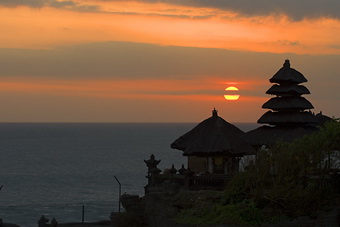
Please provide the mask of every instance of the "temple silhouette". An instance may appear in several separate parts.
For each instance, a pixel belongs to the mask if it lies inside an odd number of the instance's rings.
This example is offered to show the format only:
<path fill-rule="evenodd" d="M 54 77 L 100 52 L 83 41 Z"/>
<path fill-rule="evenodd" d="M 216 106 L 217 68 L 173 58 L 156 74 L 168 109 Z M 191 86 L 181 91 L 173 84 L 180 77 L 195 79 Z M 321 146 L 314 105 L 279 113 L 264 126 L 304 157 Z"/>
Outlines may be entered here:
<path fill-rule="evenodd" d="M 307 80 L 302 73 L 290 67 L 290 61 L 285 59 L 283 66 L 269 81 L 274 84 L 266 91 L 266 94 L 276 95 L 261 106 L 263 109 L 271 109 L 265 113 L 258 119 L 257 123 L 266 125 L 246 133 L 246 141 L 252 146 L 257 148 L 261 146 L 270 146 L 279 140 L 281 141 L 288 142 L 307 134 L 309 134 L 316 131 L 318 126 L 331 119 L 331 118 L 321 114 L 321 112 L 316 115 L 310 111 L 315 107 L 305 98 L 301 96 L 311 93 L 305 86 L 300 84 L 307 82 Z"/>
<path fill-rule="evenodd" d="M 178 138 L 171 144 L 171 148 L 181 150 L 187 158 L 187 168 L 182 165 L 181 169 L 177 170 L 174 166 L 163 171 L 157 168 L 160 160 L 156 160 L 153 155 L 145 162 L 148 167 L 148 183 L 145 187 L 145 194 L 156 191 L 168 190 L 167 185 L 174 183 L 180 188 L 191 190 L 203 190 L 207 189 L 218 190 L 223 190 L 231 176 L 242 169 L 240 163 L 249 165 L 254 164 L 257 152 L 265 147 L 270 147 L 278 141 L 283 141 L 288 142 L 303 136 L 317 131 L 319 126 L 331 119 L 321 113 L 317 114 L 312 113 L 313 106 L 303 95 L 311 94 L 308 88 L 300 84 L 308 81 L 302 73 L 290 67 L 290 60 L 285 60 L 283 67 L 279 69 L 269 81 L 274 84 L 265 93 L 273 96 L 261 107 L 269 110 L 260 117 L 257 122 L 265 125 L 245 133 L 234 125 L 228 122 L 218 115 L 218 111 L 214 108 L 211 117 L 204 120 L 188 132 Z M 245 157 L 250 157 L 253 163 L 243 161 Z"/>

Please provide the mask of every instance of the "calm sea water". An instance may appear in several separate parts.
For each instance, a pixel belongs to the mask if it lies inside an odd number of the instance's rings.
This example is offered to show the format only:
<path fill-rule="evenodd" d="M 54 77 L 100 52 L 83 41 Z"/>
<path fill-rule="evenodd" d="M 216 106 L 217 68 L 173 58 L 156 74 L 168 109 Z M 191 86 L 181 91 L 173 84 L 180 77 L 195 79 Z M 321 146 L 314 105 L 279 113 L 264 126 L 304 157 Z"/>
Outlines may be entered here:
<path fill-rule="evenodd" d="M 0 217 L 5 222 L 9 222 L 24 226 L 37 226 L 37 222 L 41 215 L 45 215 L 48 219 L 56 218 L 59 223 L 82 221 L 82 206 L 85 206 L 85 221 L 89 222 L 108 219 L 111 211 L 118 211 L 118 184 L 114 178 L 115 175 L 122 183 L 122 193 L 143 195 L 143 188 L 147 182 L 145 177 L 147 169 L 143 160 L 148 159 L 151 154 L 162 160 L 159 166 L 160 169 L 170 168 L 173 163 L 178 169 L 181 164 L 186 164 L 186 158 L 182 156 L 182 152 L 170 148 L 170 144 L 176 139 L 194 127 L 197 123 L 77 123 L 0 123 L 0 185 L 4 185 L 0 193 Z M 248 131 L 258 126 L 254 124 L 241 123 L 235 125 L 244 131 Z"/>

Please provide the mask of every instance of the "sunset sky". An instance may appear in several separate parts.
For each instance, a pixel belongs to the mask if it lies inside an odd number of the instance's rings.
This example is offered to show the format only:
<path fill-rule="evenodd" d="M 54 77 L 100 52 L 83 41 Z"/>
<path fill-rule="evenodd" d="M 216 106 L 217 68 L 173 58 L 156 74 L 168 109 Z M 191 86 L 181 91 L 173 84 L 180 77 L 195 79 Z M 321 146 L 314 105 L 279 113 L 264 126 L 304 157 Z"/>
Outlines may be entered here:
<path fill-rule="evenodd" d="M 285 59 L 290 59 L 291 67 L 301 72 L 309 81 L 304 84 L 312 93 L 305 96 L 315 107 L 314 112 L 322 112 L 326 115 L 340 117 L 340 0 L 278 0 L 274 1 L 260 0 L 147 0 L 135 1 L 123 0 L 0 0 L 0 122 L 198 122 L 211 116 L 211 112 L 214 107 L 219 111 L 219 115 L 229 122 L 255 122 L 267 110 L 260 108 L 271 96 L 265 94 L 272 84 L 268 81 L 282 66 Z M 227 101 L 224 97 L 227 86 L 238 87 L 240 98 L 236 101 Z"/>

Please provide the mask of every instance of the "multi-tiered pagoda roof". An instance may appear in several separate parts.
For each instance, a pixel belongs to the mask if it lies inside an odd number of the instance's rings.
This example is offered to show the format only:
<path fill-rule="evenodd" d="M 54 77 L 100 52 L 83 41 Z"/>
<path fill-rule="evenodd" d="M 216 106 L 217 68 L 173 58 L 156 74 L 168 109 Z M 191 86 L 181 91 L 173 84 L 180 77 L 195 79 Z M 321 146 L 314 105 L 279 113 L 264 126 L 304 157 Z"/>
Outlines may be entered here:
<path fill-rule="evenodd" d="M 300 96 L 310 93 L 308 89 L 304 86 L 298 84 L 303 83 L 308 81 L 301 73 L 294 69 L 290 67 L 290 63 L 289 60 L 286 60 L 282 68 L 269 80 L 272 83 L 276 83 L 265 93 L 277 96 L 270 99 L 270 100 L 263 104 L 262 108 L 271 109 L 263 115 L 261 117 L 257 122 L 262 124 L 279 125 L 283 125 L 287 126 L 293 124 L 294 126 L 299 125 L 309 125 L 318 123 L 315 117 L 310 111 L 304 111 L 307 110 L 314 109 L 313 105 L 309 101 L 303 97 Z"/>
<path fill-rule="evenodd" d="M 305 98 L 301 95 L 310 94 L 310 91 L 303 85 L 300 84 L 308 81 L 307 80 L 302 73 L 290 67 L 290 63 L 287 59 L 282 67 L 269 81 L 274 84 L 267 90 L 266 94 L 275 95 L 275 96 L 262 105 L 263 109 L 270 109 L 258 119 L 258 123 L 263 124 L 269 124 L 269 126 L 263 126 L 251 131 L 247 133 L 247 139 L 251 144 L 256 145 L 266 144 L 267 145 L 273 144 L 277 140 L 289 141 L 308 133 L 315 131 L 315 126 L 319 123 L 317 117 L 309 110 L 314 109 L 312 104 Z"/>

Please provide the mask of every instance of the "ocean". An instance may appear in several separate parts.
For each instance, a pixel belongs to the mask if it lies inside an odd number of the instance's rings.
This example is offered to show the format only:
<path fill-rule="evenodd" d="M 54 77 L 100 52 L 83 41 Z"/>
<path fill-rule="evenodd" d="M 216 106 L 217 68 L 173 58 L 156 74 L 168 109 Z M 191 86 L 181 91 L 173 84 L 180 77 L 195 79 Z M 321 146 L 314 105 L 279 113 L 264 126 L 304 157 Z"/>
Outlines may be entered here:
<path fill-rule="evenodd" d="M 171 149 L 170 144 L 176 139 L 194 127 L 198 123 L 0 123 L 0 186 L 3 185 L 0 194 L 0 217 L 6 223 L 14 223 L 24 227 L 30 227 L 37 226 L 38 219 L 43 215 L 51 220 L 54 216 L 59 223 L 74 222 L 80 222 L 82 218 L 82 207 L 84 206 L 84 214 L 85 222 L 89 222 L 109 219 L 110 213 L 118 211 L 119 186 L 114 176 L 121 182 L 122 193 L 144 195 L 144 187 L 147 182 L 146 176 L 147 168 L 144 162 L 153 153 L 157 159 L 161 159 L 159 169 L 171 168 L 172 163 L 178 169 L 183 163 L 186 167 L 186 160 L 181 151 Z M 248 131 L 259 126 L 253 123 L 235 123 L 242 131 Z"/>

